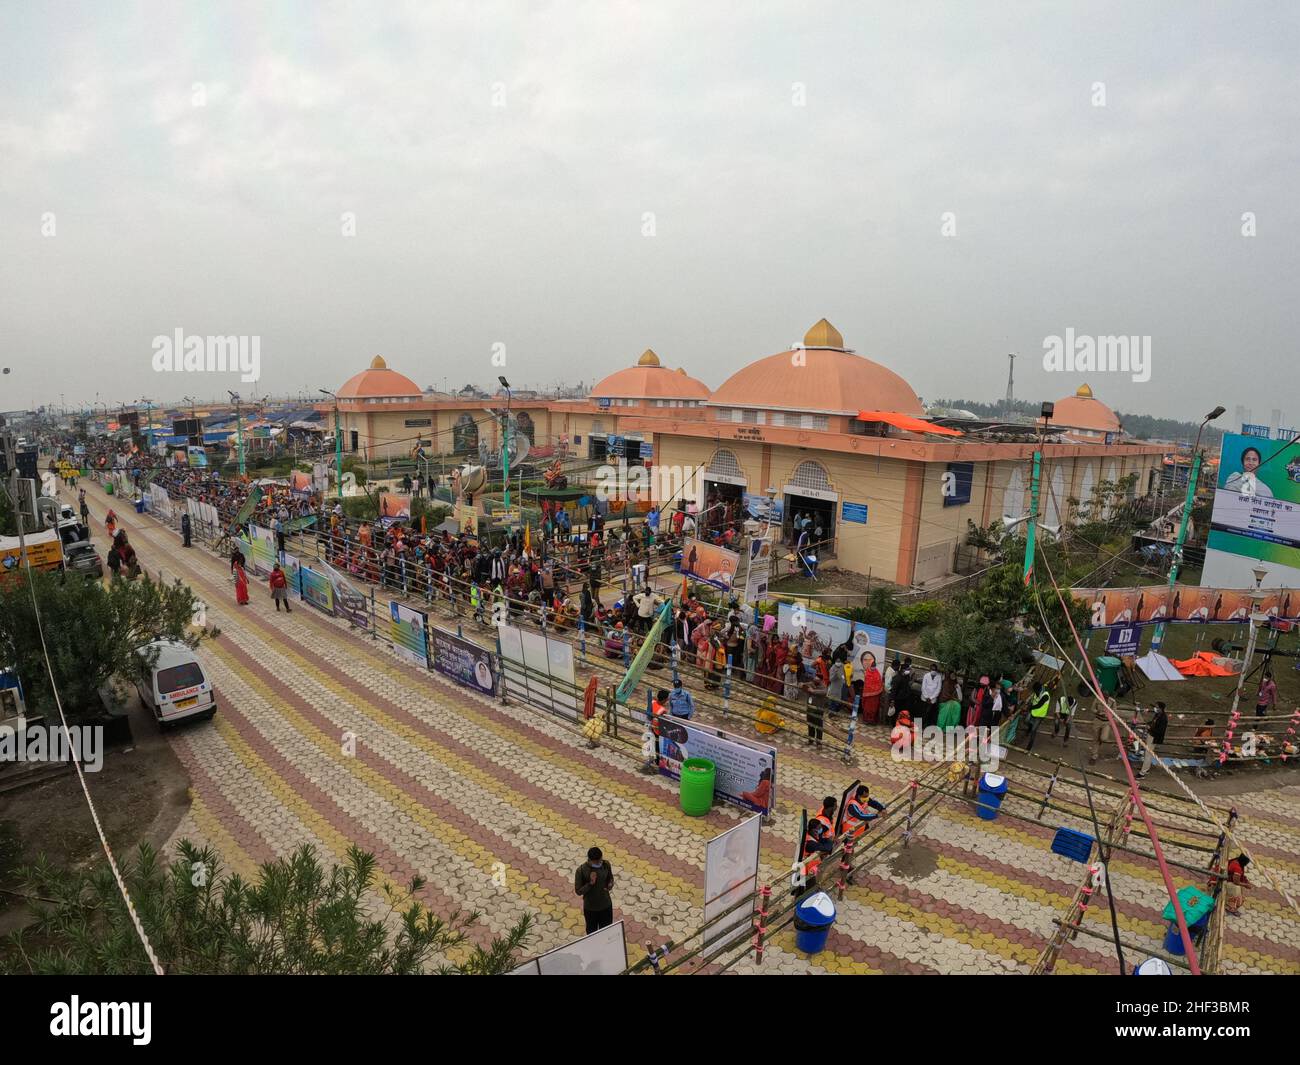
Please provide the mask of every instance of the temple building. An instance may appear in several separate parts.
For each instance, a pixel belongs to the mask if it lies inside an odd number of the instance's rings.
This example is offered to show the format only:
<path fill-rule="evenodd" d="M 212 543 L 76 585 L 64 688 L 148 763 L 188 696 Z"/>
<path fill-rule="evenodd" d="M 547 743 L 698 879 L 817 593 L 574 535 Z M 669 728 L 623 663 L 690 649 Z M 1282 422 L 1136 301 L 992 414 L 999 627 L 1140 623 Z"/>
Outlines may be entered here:
<path fill-rule="evenodd" d="M 1118 417 L 1085 387 L 1058 402 L 1050 422 L 1015 433 L 940 424 L 927 418 L 916 392 L 897 370 L 851 349 L 831 322 L 821 318 L 796 347 L 748 360 L 714 390 L 682 369 L 666 367 L 653 350 L 599 381 L 584 400 L 511 397 L 516 430 L 529 438 L 534 454 L 549 455 L 559 448 L 580 459 L 673 467 L 684 473 L 703 466 L 705 497 L 698 505 L 742 499 L 750 511 L 771 515 L 785 537 L 804 514 L 823 532 L 820 561 L 905 586 L 936 582 L 957 571 L 969 525 L 1023 522 L 1029 510 L 1031 458 L 1036 447 L 1043 452 L 1040 523 L 1051 531 L 1072 520 L 1095 498 L 1101 484 L 1134 476 L 1131 494 L 1148 494 L 1154 487 L 1166 448 L 1124 438 Z M 480 438 L 497 448 L 504 391 L 489 399 L 430 395 L 378 358 L 338 390 L 338 406 L 346 451 L 403 457 L 420 441 L 432 453 L 477 455 Z"/>

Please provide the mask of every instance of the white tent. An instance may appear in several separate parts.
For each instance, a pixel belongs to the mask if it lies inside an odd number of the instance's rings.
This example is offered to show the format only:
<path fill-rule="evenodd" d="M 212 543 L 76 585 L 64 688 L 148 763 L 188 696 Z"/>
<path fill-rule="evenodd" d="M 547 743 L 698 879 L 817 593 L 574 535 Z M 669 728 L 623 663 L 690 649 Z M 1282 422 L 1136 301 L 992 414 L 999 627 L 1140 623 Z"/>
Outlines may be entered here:
<path fill-rule="evenodd" d="M 1176 670 L 1169 659 L 1157 652 L 1153 651 L 1146 655 L 1136 659 L 1135 663 L 1150 680 L 1157 681 L 1182 681 L 1188 679 Z"/>

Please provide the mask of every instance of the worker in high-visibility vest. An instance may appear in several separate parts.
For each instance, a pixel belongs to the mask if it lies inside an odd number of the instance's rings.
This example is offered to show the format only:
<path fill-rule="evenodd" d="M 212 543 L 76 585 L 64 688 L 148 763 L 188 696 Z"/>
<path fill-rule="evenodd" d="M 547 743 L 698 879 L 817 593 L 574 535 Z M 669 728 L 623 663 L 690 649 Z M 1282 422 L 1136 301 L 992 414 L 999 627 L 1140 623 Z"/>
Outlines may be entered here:
<path fill-rule="evenodd" d="M 860 784 L 845 802 L 841 830 L 841 838 L 857 838 L 868 830 L 870 823 L 886 812 L 887 807 L 878 800 L 870 797 L 870 787 L 865 784 Z"/>
<path fill-rule="evenodd" d="M 1044 686 L 1041 680 L 1035 680 L 1032 693 L 1027 701 L 1027 724 L 1026 751 L 1032 750 L 1036 732 L 1038 728 L 1046 719 L 1051 703 L 1051 693 Z"/>
<path fill-rule="evenodd" d="M 651 700 L 649 726 L 643 735 L 643 753 L 645 760 L 645 769 L 657 769 L 659 740 L 661 733 L 661 717 L 668 713 L 668 691 L 661 688 Z"/>
<path fill-rule="evenodd" d="M 813 856 L 829 854 L 835 849 L 835 815 L 838 801 L 832 796 L 828 796 L 823 799 L 822 809 L 808 821 L 801 850 L 801 860 L 805 860 L 804 869 L 805 875 L 811 879 L 816 877 L 822 858 Z"/>

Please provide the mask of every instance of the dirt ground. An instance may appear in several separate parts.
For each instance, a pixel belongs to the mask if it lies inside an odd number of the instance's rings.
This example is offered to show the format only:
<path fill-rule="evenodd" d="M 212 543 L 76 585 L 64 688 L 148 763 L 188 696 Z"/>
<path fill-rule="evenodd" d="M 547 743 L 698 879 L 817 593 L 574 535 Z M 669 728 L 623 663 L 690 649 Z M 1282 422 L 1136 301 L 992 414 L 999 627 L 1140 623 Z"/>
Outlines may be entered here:
<path fill-rule="evenodd" d="M 189 776 L 158 727 L 134 695 L 127 706 L 133 742 L 105 748 L 102 770 L 85 776 L 114 855 L 123 860 L 143 841 L 161 848 L 189 807 Z M 17 869 L 43 853 L 52 863 L 75 867 L 103 860 L 102 849 L 76 774 L 70 771 L 42 783 L 0 795 L 0 935 L 13 930 L 26 921 L 26 908 L 18 894 Z"/>

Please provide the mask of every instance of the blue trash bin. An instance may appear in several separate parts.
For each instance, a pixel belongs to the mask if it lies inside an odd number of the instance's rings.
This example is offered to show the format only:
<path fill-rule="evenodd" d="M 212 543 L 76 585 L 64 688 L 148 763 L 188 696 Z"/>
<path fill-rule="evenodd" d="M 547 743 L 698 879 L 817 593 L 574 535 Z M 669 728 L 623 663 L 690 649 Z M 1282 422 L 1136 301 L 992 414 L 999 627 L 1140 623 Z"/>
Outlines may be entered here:
<path fill-rule="evenodd" d="M 137 514 L 143 514 L 145 511 L 145 500 L 141 498 L 134 501 L 134 504 Z"/>
<path fill-rule="evenodd" d="M 797 904 L 795 912 L 795 943 L 798 950 L 810 955 L 819 953 L 825 949 L 830 929 L 834 922 L 836 914 L 834 902 L 825 891 L 818 891 L 806 897 Z"/>
<path fill-rule="evenodd" d="M 986 773 L 981 776 L 978 787 L 978 799 L 979 805 L 977 809 L 978 816 L 982 819 L 990 821 L 996 819 L 1001 802 L 1009 786 L 1006 778 L 1000 774 Z"/>
<path fill-rule="evenodd" d="M 1179 956 L 1183 956 L 1185 952 L 1181 935 L 1176 920 L 1169 922 L 1164 942 L 1164 948 L 1167 953 Z M 1209 917 L 1208 913 L 1187 928 L 1194 941 L 1205 929 L 1208 923 Z"/>

